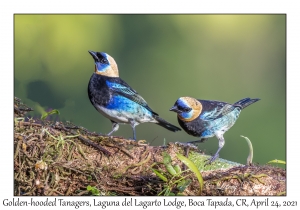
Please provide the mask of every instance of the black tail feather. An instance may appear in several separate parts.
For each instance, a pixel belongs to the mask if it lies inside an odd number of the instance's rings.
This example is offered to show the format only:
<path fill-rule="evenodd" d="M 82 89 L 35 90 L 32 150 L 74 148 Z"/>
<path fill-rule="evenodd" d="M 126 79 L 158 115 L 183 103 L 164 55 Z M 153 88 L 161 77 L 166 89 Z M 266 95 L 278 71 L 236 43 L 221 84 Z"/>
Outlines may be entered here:
<path fill-rule="evenodd" d="M 182 130 L 181 129 L 171 124 L 158 116 L 155 116 L 155 118 L 158 122 L 157 124 L 169 130 L 174 132 L 178 131 Z"/>
<path fill-rule="evenodd" d="M 256 99 L 245 98 L 243 99 L 242 99 L 239 101 L 233 104 L 234 106 L 239 107 L 242 109 L 243 109 L 252 104 L 260 100 L 261 99 L 256 98 Z"/>

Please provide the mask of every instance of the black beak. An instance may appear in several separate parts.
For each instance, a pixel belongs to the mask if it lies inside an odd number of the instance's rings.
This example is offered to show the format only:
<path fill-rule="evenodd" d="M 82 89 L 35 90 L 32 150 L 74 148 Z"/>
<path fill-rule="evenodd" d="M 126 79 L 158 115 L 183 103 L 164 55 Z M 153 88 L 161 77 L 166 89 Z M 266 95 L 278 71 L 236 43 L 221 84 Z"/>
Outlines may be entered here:
<path fill-rule="evenodd" d="M 99 60 L 96 54 L 96 52 L 92 51 L 88 51 L 91 55 L 95 61 L 95 62 Z"/>
<path fill-rule="evenodd" d="M 180 113 L 180 110 L 177 109 L 177 106 L 173 106 L 169 111 L 173 111 L 179 113 Z"/>

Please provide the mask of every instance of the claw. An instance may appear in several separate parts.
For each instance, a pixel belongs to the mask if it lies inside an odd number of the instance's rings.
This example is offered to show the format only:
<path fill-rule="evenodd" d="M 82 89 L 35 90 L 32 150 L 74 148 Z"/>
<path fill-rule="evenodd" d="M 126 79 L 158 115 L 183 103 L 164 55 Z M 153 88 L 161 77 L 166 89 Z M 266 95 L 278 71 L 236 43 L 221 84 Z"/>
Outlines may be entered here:
<path fill-rule="evenodd" d="M 206 162 L 204 166 L 209 165 L 216 160 L 219 156 L 219 154 L 215 154 L 215 155 L 205 161 Z"/>

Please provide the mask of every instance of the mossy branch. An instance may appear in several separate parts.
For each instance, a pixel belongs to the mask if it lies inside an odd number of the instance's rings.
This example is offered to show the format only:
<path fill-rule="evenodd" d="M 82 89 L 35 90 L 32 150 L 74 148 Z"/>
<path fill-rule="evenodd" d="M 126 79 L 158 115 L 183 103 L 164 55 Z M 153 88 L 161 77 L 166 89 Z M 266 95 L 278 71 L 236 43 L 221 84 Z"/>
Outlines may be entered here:
<path fill-rule="evenodd" d="M 170 162 L 176 172 L 182 173 L 188 171 L 184 163 L 178 157 L 183 157 L 187 155 L 188 160 L 194 163 L 201 174 L 203 179 L 202 195 L 284 195 L 286 190 L 286 170 L 266 165 L 257 165 L 247 166 L 218 158 L 212 165 L 204 165 L 209 156 L 203 154 L 193 147 L 187 147 L 181 144 L 171 143 L 165 146 L 150 146 L 139 141 L 128 140 L 121 137 L 102 136 L 90 132 L 83 128 L 67 122 L 54 122 L 43 120 L 24 118 L 25 114 L 32 109 L 23 104 L 20 99 L 15 99 L 14 150 L 14 196 L 25 195 L 44 195 L 48 196 L 53 195 L 159 195 L 164 189 L 165 182 L 153 172 L 152 166 L 159 163 L 163 163 L 163 151 L 170 155 Z M 200 187 L 199 177 L 192 173 L 188 175 L 188 181 L 179 185 L 179 180 L 176 184 L 184 189 L 181 195 L 198 195 Z M 169 173 L 164 164 L 160 164 L 160 173 Z M 168 187 L 169 195 L 173 189 Z"/>

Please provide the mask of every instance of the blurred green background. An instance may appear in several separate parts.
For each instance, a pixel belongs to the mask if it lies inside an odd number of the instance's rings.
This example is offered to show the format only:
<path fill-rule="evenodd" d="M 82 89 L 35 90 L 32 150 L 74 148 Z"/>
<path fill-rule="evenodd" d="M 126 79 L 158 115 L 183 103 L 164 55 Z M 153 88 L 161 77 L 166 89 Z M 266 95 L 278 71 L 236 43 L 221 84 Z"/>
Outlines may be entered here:
<path fill-rule="evenodd" d="M 217 100 L 233 103 L 245 97 L 259 98 L 262 100 L 244 109 L 235 125 L 224 134 L 226 144 L 220 153 L 220 157 L 245 164 L 248 153 L 247 142 L 239 135 L 247 136 L 252 142 L 254 149 L 254 162 L 265 163 L 274 159 L 286 160 L 286 15 L 280 15 L 14 15 L 15 46 L 14 53 L 14 96 L 21 98 L 26 104 L 35 109 L 35 113 L 30 115 L 40 116 L 44 109 L 52 108 L 60 111 L 60 120 L 67 120 L 84 127 L 91 131 L 106 133 L 112 129 L 110 121 L 97 112 L 88 99 L 87 86 L 94 69 L 94 62 L 87 50 L 103 51 L 115 58 L 119 68 L 120 76 L 148 102 L 149 106 L 163 118 L 179 127 L 176 114 L 168 110 L 180 96 L 189 96 L 201 99 Z M 167 142 L 198 140 L 182 131 L 174 133 L 154 124 L 144 123 L 136 127 L 137 139 L 145 139 L 153 145 L 163 145 L 164 138 Z M 209 154 L 214 154 L 218 147 L 218 139 L 214 137 L 198 146 Z M 133 138 L 130 125 L 121 125 L 115 135 Z"/>

